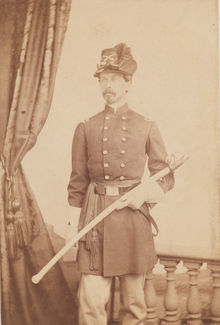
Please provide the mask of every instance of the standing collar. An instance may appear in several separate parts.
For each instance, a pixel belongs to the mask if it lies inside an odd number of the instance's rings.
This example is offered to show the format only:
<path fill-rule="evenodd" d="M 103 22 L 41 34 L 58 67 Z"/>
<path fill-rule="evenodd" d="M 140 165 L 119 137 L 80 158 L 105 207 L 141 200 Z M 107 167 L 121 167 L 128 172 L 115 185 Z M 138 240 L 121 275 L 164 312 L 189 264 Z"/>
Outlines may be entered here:
<path fill-rule="evenodd" d="M 125 102 L 125 104 L 117 108 L 117 112 L 116 113 L 117 115 L 122 114 L 128 111 L 129 109 L 127 102 L 126 104 Z M 104 111 L 108 114 L 115 114 L 114 108 L 110 106 L 107 104 L 105 105 L 105 109 Z"/>

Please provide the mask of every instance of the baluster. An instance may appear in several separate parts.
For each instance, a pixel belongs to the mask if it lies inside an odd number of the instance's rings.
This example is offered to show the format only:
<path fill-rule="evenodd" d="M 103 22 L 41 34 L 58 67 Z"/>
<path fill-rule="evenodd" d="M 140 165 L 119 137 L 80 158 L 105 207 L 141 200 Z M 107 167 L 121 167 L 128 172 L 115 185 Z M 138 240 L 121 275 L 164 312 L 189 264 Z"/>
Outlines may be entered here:
<path fill-rule="evenodd" d="M 178 309 L 179 305 L 179 301 L 176 290 L 175 283 L 175 277 L 174 273 L 176 269 L 176 267 L 179 262 L 180 261 L 160 259 L 160 264 L 164 265 L 164 267 L 167 273 L 167 278 L 166 276 L 167 283 L 165 295 L 164 300 L 165 313 L 166 313 L 165 319 L 161 322 L 161 325 L 180 325 L 181 321 L 179 317 Z"/>
<path fill-rule="evenodd" d="M 159 320 L 156 314 L 156 308 L 157 298 L 156 293 L 154 287 L 153 280 L 153 276 L 152 271 L 154 270 L 151 270 L 146 273 L 145 290 L 145 300 L 147 308 L 147 314 L 146 321 L 146 325 L 157 325 L 159 321 Z"/>
<path fill-rule="evenodd" d="M 215 325 L 220 324 L 220 264 L 210 263 L 209 262 L 208 267 L 211 271 L 211 275 L 213 278 L 213 294 L 211 304 L 211 315 L 212 325 Z"/>
<path fill-rule="evenodd" d="M 199 273 L 199 268 L 201 267 L 202 263 L 197 263 L 188 261 L 184 261 L 182 265 L 188 269 L 188 271 L 187 272 L 189 276 L 189 285 L 190 283 L 189 293 L 186 306 L 187 308 L 188 315 L 188 319 L 187 324 L 192 325 L 198 325 L 202 324 L 201 315 L 202 306 L 201 305 L 200 297 L 198 289 L 198 280 L 197 280 Z"/>

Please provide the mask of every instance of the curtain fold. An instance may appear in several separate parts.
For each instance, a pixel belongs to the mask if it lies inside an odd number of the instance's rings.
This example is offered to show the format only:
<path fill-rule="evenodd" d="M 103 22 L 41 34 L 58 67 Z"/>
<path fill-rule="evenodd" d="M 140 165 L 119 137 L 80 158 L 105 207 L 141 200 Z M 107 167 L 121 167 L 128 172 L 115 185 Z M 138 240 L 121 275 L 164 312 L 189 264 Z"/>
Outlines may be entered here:
<path fill-rule="evenodd" d="M 11 0 L 0 3 L 0 24 L 6 34 L 0 37 L 2 66 L 4 66 L 4 76 L 0 81 L 2 99 L 0 124 L 1 128 L 0 141 L 1 160 L 0 169 L 0 203 L 1 243 L 1 316 L 3 325 L 41 325 L 71 325 L 76 324 L 76 310 L 71 293 L 58 264 L 53 267 L 37 286 L 31 282 L 31 277 L 39 271 L 55 254 L 44 222 L 38 206 L 22 167 L 21 162 L 25 155 L 36 143 L 37 137 L 45 123 L 50 109 L 53 93 L 56 73 L 60 57 L 71 5 L 71 0 Z"/>

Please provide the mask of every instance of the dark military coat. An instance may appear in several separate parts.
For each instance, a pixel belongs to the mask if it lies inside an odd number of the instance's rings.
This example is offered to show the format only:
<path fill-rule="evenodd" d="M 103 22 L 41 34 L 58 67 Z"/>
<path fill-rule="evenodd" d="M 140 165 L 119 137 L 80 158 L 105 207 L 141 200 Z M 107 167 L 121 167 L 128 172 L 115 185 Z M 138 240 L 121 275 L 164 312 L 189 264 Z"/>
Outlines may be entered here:
<path fill-rule="evenodd" d="M 114 113 L 114 109 L 107 105 L 104 110 L 91 118 L 78 125 L 74 133 L 72 152 L 72 171 L 68 188 L 69 196 L 69 205 L 82 208 L 89 183 L 102 184 L 106 186 L 129 187 L 140 183 L 144 172 L 146 160 L 151 176 L 167 166 L 166 159 L 167 155 L 165 147 L 156 123 L 145 118 L 132 110 L 125 104 Z M 99 235 L 99 266 L 97 271 L 90 271 L 90 251 L 85 248 L 85 238 L 80 242 L 78 259 L 80 272 L 108 276 L 112 276 L 128 274 L 141 274 L 152 268 L 156 262 L 156 256 L 150 222 L 140 211 L 127 208 L 113 212 L 100 223 L 97 228 Z M 118 196 L 97 195 L 97 212 L 99 213 L 120 197 Z M 158 182 L 165 192 L 171 189 L 174 183 L 173 175 L 169 174 Z M 84 216 L 80 216 L 79 231 L 83 228 Z M 148 212 L 148 205 L 144 204 L 144 210 Z"/>

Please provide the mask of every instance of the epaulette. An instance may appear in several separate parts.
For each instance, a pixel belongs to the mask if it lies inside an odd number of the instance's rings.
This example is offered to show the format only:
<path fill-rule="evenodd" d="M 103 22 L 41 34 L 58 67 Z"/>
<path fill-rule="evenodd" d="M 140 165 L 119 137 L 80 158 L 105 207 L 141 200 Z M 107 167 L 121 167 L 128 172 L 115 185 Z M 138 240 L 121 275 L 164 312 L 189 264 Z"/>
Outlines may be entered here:
<path fill-rule="evenodd" d="M 90 120 L 89 119 L 89 118 L 86 119 L 82 122 L 85 123 Z"/>
<path fill-rule="evenodd" d="M 148 122 L 152 122 L 151 121 L 149 118 L 145 117 L 144 116 L 144 120 Z"/>

